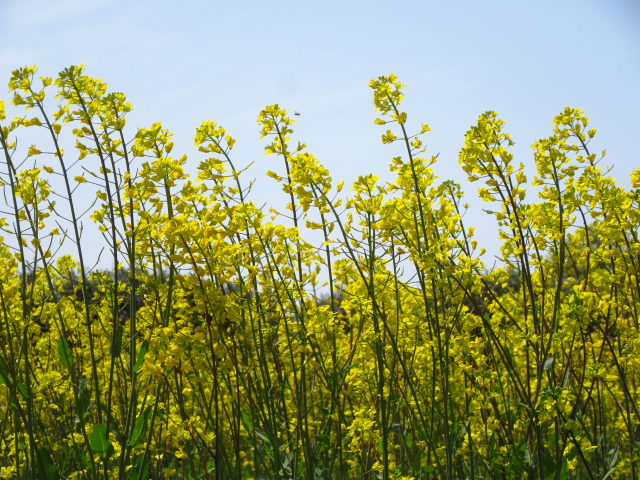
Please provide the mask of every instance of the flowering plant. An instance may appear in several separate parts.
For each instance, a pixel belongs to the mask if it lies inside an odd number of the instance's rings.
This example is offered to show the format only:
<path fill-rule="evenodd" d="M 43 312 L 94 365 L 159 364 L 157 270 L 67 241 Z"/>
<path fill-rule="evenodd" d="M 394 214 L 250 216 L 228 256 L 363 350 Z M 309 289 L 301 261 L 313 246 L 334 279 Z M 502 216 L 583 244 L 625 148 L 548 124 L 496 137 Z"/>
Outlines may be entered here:
<path fill-rule="evenodd" d="M 263 478 L 358 479 L 506 478 L 557 479 L 638 478 L 640 338 L 638 303 L 640 292 L 640 168 L 632 172 L 632 190 L 616 185 L 591 145 L 596 133 L 581 110 L 567 108 L 554 119 L 552 135 L 533 144 L 537 198 L 532 200 L 523 163 L 516 163 L 508 148 L 514 143 L 496 112 L 484 112 L 466 134 L 458 161 L 471 182 L 482 182 L 477 194 L 499 225 L 501 266 L 488 270 L 471 226 L 464 223 L 466 206 L 460 184 L 437 179 L 422 139 L 431 129 L 424 123 L 412 131 L 407 114 L 401 111 L 404 87 L 393 74 L 371 80 L 377 124 L 385 127 L 381 142 L 395 149 L 390 166 L 395 181 L 384 184 L 376 174 L 358 176 L 348 195 L 303 143 L 292 144 L 294 120 L 278 105 L 267 106 L 258 116 L 262 136 L 270 139 L 264 150 L 284 163 L 268 173 L 288 197 L 287 211 L 269 216 L 254 202 L 232 151 L 236 141 L 218 122 L 204 121 L 196 130 L 195 143 L 200 159 L 196 178 L 185 172 L 186 154 L 174 158 L 172 133 L 159 123 L 130 134 L 126 120 L 132 104 L 80 67 L 66 68 L 57 78 L 37 77 L 35 66 L 14 70 L 9 84 L 13 105 L 33 114 L 7 120 L 6 104 L 0 101 L 1 182 L 7 200 L 0 223 L 4 235 L 0 247 L 0 478 L 33 479 Z M 82 248 L 86 214 L 105 239 L 114 271 L 92 269 Z M 43 130 L 37 144 L 21 150 L 18 139 L 30 126 Z M 321 245 L 308 241 L 310 229 L 321 233 Z M 78 202 L 89 189 L 95 190 L 95 202 Z M 50 90 L 61 104 L 50 109 Z"/>

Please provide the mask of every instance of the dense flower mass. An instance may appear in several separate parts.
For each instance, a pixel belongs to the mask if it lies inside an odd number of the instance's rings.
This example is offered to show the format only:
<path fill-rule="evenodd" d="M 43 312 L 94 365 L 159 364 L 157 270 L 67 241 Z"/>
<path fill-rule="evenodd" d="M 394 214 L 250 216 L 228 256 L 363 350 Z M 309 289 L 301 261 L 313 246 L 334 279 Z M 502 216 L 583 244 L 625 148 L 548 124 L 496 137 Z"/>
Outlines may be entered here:
<path fill-rule="evenodd" d="M 533 144 L 537 198 L 529 192 L 525 168 L 508 150 L 514 143 L 496 112 L 485 112 L 467 133 L 458 161 L 499 225 L 501 266 L 487 269 L 472 226 L 463 223 L 466 206 L 460 185 L 436 178 L 421 138 L 431 129 L 424 123 L 411 134 L 407 114 L 400 110 L 403 86 L 394 75 L 371 80 L 377 124 L 385 126 L 381 142 L 399 148 L 389 167 L 396 180 L 386 184 L 373 174 L 359 176 L 348 195 L 303 143 L 292 144 L 294 120 L 278 105 L 267 106 L 258 116 L 261 136 L 269 139 L 264 151 L 282 160 L 267 176 L 281 184 L 289 211 L 270 215 L 250 200 L 250 186 L 233 156 L 234 139 L 218 122 L 204 121 L 194 135 L 199 165 L 195 179 L 186 172 L 187 155 L 173 157 L 172 133 L 158 122 L 131 135 L 125 122 L 132 105 L 77 66 L 66 69 L 55 79 L 36 76 L 35 66 L 14 71 L 9 84 L 13 106 L 25 108 L 25 115 L 8 121 L 5 103 L 0 101 L 1 180 L 7 205 L 2 209 L 0 263 L 0 478 L 31 479 L 451 479 L 632 479 L 640 477 L 640 331 L 639 327 L 640 263 L 640 168 L 632 172 L 629 192 L 614 182 L 590 145 L 596 133 L 581 110 L 567 108 L 554 119 L 551 136 Z M 105 238 L 114 271 L 94 270 L 83 252 L 82 230 L 95 224 Z M 38 143 L 23 150 L 18 138 L 28 126 L 40 128 Z M 92 207 L 79 194 L 87 188 L 97 188 Z M 320 245 L 304 240 L 311 229 Z M 50 109 L 52 90 L 59 106 Z"/>

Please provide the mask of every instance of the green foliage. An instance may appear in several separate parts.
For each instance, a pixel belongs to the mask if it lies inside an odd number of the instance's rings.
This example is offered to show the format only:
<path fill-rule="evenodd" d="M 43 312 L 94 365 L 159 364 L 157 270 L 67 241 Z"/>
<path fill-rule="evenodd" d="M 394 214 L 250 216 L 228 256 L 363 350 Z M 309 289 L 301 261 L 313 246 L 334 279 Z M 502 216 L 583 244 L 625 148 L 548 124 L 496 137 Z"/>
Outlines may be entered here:
<path fill-rule="evenodd" d="M 501 266 L 487 270 L 472 227 L 463 222 L 466 207 L 460 185 L 433 175 L 434 156 L 424 158 L 426 123 L 410 134 L 407 114 L 400 110 L 403 86 L 394 75 L 371 80 L 378 125 L 385 125 L 381 143 L 400 148 L 389 165 L 395 181 L 384 184 L 373 174 L 360 175 L 347 195 L 301 141 L 291 147 L 294 120 L 278 105 L 267 106 L 258 116 L 262 137 L 270 137 L 265 150 L 285 163 L 280 172 L 268 171 L 288 198 L 287 212 L 267 214 L 254 202 L 233 157 L 234 138 L 216 122 L 206 121 L 196 130 L 195 145 L 201 157 L 195 179 L 185 172 L 187 156 L 172 157 L 172 134 L 159 123 L 130 134 L 125 120 L 132 107 L 121 93 L 109 93 L 107 85 L 76 66 L 37 81 L 35 66 L 15 70 L 9 84 L 13 105 L 34 114 L 7 120 L 5 104 L 0 102 L 0 143 L 4 155 L 0 173 L 7 202 L 0 227 L 6 235 L 0 246 L 0 477 L 22 479 L 345 479 L 571 479 L 638 478 L 640 333 L 638 311 L 640 288 L 640 168 L 632 172 L 630 192 L 615 184 L 589 146 L 596 133 L 580 110 L 567 108 L 554 119 L 552 135 L 533 144 L 537 198 L 532 201 L 524 166 L 508 151 L 513 142 L 496 112 L 485 112 L 467 134 L 458 160 L 471 182 L 483 182 L 477 193 L 499 225 Z M 105 238 L 115 270 L 108 272 L 90 269 L 83 247 L 84 210 Z M 30 126 L 46 134 L 23 152 L 17 139 Z M 88 209 L 83 194 L 97 187 L 95 203 Z M 319 246 L 307 242 L 311 229 L 321 236 Z M 56 254 L 62 245 L 75 247 L 75 255 Z M 50 108 L 51 89 L 61 104 Z M 72 137 L 76 150 L 63 148 Z"/>

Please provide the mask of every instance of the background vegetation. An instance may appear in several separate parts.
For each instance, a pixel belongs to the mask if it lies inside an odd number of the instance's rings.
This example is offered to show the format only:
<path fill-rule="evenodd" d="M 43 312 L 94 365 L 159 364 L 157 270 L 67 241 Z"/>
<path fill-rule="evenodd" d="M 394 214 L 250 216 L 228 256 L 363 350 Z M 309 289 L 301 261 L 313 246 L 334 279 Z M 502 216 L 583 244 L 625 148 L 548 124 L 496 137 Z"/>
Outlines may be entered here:
<path fill-rule="evenodd" d="M 382 141 L 393 149 L 394 183 L 382 184 L 371 174 L 359 177 L 348 196 L 303 144 L 291 141 L 293 119 L 278 105 L 267 106 L 258 117 L 266 152 L 282 159 L 281 173 L 269 172 L 289 200 L 288 211 L 279 213 L 253 204 L 233 152 L 234 140 L 217 122 L 203 121 L 194 138 L 200 156 L 197 179 L 184 173 L 186 157 L 172 158 L 172 135 L 158 123 L 131 136 L 124 120 L 131 107 L 125 97 L 73 66 L 56 77 L 35 79 L 35 66 L 14 71 L 9 85 L 13 104 L 27 109 L 25 116 L 8 120 L 0 102 L 3 189 L 8 203 L 1 224 L 7 238 L 0 249 L 0 468 L 4 478 L 51 479 L 244 478 L 367 479 L 498 478 L 577 479 L 638 478 L 638 396 L 639 190 L 625 191 L 598 165 L 603 156 L 590 151 L 595 130 L 580 110 L 567 108 L 554 118 L 551 135 L 533 144 L 536 173 L 531 184 L 508 150 L 513 143 L 495 112 L 485 112 L 467 133 L 458 161 L 470 180 L 483 183 L 477 193 L 500 225 L 502 267 L 487 270 L 472 227 L 462 222 L 466 207 L 458 184 L 437 179 L 431 168 L 437 158 L 422 156 L 428 125 L 412 128 L 400 108 L 403 87 L 393 75 L 371 81 Z M 116 270 L 110 272 L 92 269 L 81 248 L 85 214 L 103 234 Z M 25 127 L 42 128 L 49 135 L 27 149 L 17 148 Z M 85 182 L 98 188 L 93 206 L 75 190 Z M 65 137 L 75 136 L 75 149 L 64 152 Z M 632 173 L 633 188 L 640 188 L 640 169 Z M 57 255 L 59 247 L 76 249 L 73 255 Z M 537 187 L 537 200 L 526 197 L 529 186 Z M 315 229 L 317 246 L 303 237 Z M 60 106 L 51 107 L 51 89 Z"/>

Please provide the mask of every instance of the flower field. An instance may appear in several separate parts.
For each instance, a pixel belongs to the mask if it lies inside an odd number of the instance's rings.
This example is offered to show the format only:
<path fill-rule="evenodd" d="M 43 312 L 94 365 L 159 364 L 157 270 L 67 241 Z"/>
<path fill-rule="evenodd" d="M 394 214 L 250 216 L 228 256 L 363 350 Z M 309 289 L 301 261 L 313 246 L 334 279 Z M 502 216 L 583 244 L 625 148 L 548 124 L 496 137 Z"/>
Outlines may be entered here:
<path fill-rule="evenodd" d="M 549 136 L 532 145 L 536 173 L 530 181 L 508 150 L 514 143 L 495 112 L 484 112 L 466 134 L 458 161 L 470 180 L 481 185 L 472 201 L 482 201 L 499 226 L 501 260 L 496 268 L 463 220 L 467 205 L 459 184 L 436 177 L 422 141 L 430 126 L 414 127 L 401 108 L 403 86 L 393 74 L 370 81 L 378 124 L 390 156 L 391 184 L 369 173 L 345 189 L 294 135 L 290 113 L 274 104 L 259 112 L 258 125 L 275 170 L 268 173 L 287 200 L 287 211 L 273 213 L 252 202 L 244 165 L 233 155 L 234 139 L 218 122 L 204 121 L 195 133 L 197 177 L 185 173 L 186 155 L 172 156 L 172 134 L 159 123 L 136 131 L 125 123 L 131 104 L 79 67 L 66 68 L 56 79 L 37 76 L 35 66 L 14 71 L 9 84 L 13 107 L 25 109 L 20 117 L 8 118 L 6 105 L 0 101 L 1 179 L 5 202 L 0 217 L 0 479 L 416 479 L 634 479 L 640 477 L 640 298 L 640 168 L 631 172 L 631 191 L 616 184 L 592 146 L 596 132 L 580 109 L 565 108 L 554 120 Z M 114 271 L 97 270 L 83 248 L 83 229 L 100 229 Z M 38 143 L 27 149 L 18 139 L 32 134 L 38 128 Z M 96 189 L 94 205 L 79 193 L 90 186 Z"/>

